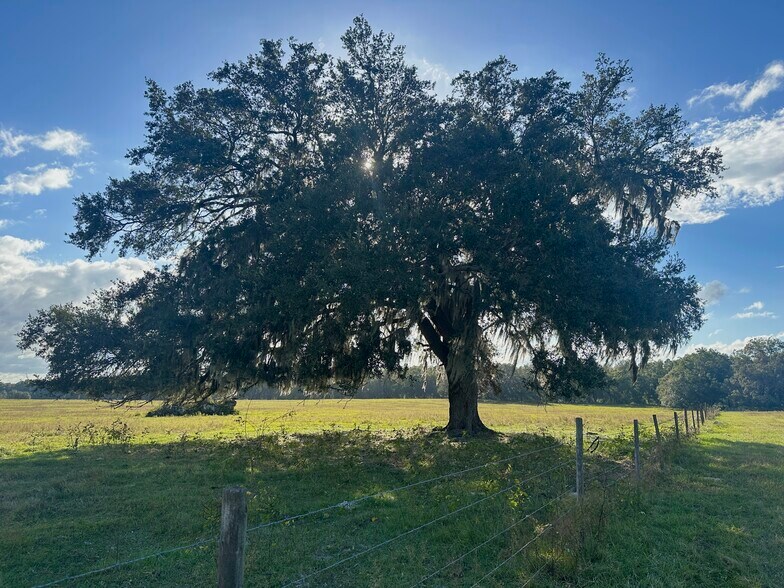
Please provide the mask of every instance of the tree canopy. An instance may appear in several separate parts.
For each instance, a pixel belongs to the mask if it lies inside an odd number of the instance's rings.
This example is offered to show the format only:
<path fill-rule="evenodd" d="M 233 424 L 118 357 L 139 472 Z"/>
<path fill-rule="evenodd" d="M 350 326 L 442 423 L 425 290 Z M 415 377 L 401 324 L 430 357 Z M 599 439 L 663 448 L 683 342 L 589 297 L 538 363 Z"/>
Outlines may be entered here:
<path fill-rule="evenodd" d="M 528 357 L 536 387 L 553 395 L 573 395 L 597 380 L 602 359 L 628 357 L 633 376 L 657 349 L 672 349 L 683 343 L 703 319 L 697 284 L 668 248 L 679 227 L 667 215 L 677 203 L 699 194 L 714 195 L 713 181 L 722 168 L 718 151 L 695 147 L 677 107 L 651 106 L 634 117 L 627 112 L 625 99 L 631 71 L 627 63 L 602 56 L 576 89 L 552 70 L 539 77 L 519 78 L 507 58 L 495 58 L 479 71 L 457 75 L 448 98 L 439 98 L 388 33 L 376 32 L 360 16 L 342 37 L 344 54 L 335 58 L 320 52 L 310 43 L 263 40 L 258 53 L 212 71 L 208 88 L 185 82 L 169 92 L 150 80 L 146 142 L 127 154 L 134 169 L 126 179 L 112 179 L 103 191 L 77 197 L 76 227 L 69 240 L 93 256 L 107 250 L 171 260 L 138 280 L 101 291 L 85 303 L 53 306 L 28 319 L 19 344 L 47 360 L 50 369 L 44 384 L 91 394 L 197 402 L 260 384 L 353 391 L 370 376 L 404 373 L 411 363 L 431 359 L 444 368 L 450 395 L 450 433 L 484 431 L 477 407 L 479 389 L 493 389 L 498 356 Z"/>
<path fill-rule="evenodd" d="M 732 356 L 733 378 L 733 390 L 729 400 L 732 406 L 741 408 L 772 409 L 781 409 L 784 405 L 784 343 L 781 339 L 769 337 L 751 339 L 744 348 L 735 352 Z"/>
<path fill-rule="evenodd" d="M 669 406 L 687 406 L 716 405 L 724 402 L 730 390 L 731 378 L 733 374 L 732 365 L 729 356 L 714 350 L 701 348 L 675 362 L 669 372 L 660 380 L 657 388 L 661 402 Z"/>

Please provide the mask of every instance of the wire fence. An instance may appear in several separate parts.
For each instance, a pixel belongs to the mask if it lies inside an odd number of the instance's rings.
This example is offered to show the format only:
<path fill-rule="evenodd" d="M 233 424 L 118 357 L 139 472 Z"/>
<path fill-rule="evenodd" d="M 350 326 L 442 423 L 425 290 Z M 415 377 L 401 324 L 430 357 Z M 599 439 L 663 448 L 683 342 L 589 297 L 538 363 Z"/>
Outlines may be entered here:
<path fill-rule="evenodd" d="M 396 544 L 404 543 L 422 532 L 511 494 L 522 493 L 529 496 L 555 490 L 532 508 L 513 513 L 512 520 L 444 563 L 440 562 L 412 583 L 400 582 L 393 585 L 422 586 L 441 577 L 452 568 L 478 554 L 501 538 L 520 531 L 526 523 L 530 526 L 528 538 L 519 539 L 521 546 L 511 545 L 510 553 L 491 566 L 489 558 L 481 558 L 486 569 L 479 569 L 476 580 L 465 578 L 461 585 L 476 587 L 491 579 L 557 529 L 560 524 L 581 510 L 588 494 L 598 489 L 606 491 L 634 475 L 639 483 L 644 463 L 662 462 L 663 450 L 698 434 L 707 421 L 718 413 L 714 408 L 703 407 L 673 412 L 668 415 L 654 415 L 652 423 L 633 421 L 633 437 L 626 434 L 608 435 L 583 430 L 582 418 L 577 418 L 574 438 L 570 441 L 561 441 L 476 465 L 415 481 L 299 513 L 248 526 L 245 489 L 229 488 L 224 491 L 220 534 L 202 538 L 187 544 L 160 550 L 101 567 L 37 584 L 34 588 L 62 585 L 102 574 L 151 559 L 212 544 L 218 545 L 218 587 L 237 588 L 243 584 L 245 547 L 261 531 L 277 528 L 283 533 L 291 532 L 292 524 L 332 512 L 346 513 L 381 500 L 417 489 L 436 487 L 445 482 L 521 461 L 525 458 L 547 456 L 555 459 L 555 463 L 524 476 L 443 513 L 398 531 L 386 538 L 368 545 L 351 545 L 349 554 L 339 554 L 329 562 L 304 571 L 291 572 L 287 580 L 271 579 L 265 583 L 257 578 L 251 583 L 281 588 L 345 584 L 327 580 L 328 574 Z M 526 587 L 539 577 L 554 562 L 547 560 L 525 576 L 516 580 Z M 551 485 L 534 492 L 532 484 L 538 480 L 552 481 Z M 504 477 L 496 472 L 492 479 L 497 481 Z"/>

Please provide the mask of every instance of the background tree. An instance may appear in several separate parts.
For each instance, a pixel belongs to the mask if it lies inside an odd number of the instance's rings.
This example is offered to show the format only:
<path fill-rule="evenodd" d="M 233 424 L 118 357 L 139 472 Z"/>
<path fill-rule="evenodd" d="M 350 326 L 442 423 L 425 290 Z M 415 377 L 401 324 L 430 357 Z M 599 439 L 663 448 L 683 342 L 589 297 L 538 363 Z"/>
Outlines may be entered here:
<path fill-rule="evenodd" d="M 659 381 L 658 392 L 661 401 L 665 406 L 684 407 L 704 405 L 713 405 L 725 403 L 730 390 L 730 381 L 733 374 L 730 358 L 726 355 L 716 351 L 703 348 L 685 356 L 679 360 L 673 363 L 673 368 Z"/>
<path fill-rule="evenodd" d="M 677 361 L 669 360 L 649 362 L 645 369 L 640 371 L 635 382 L 630 376 L 628 365 L 618 364 L 607 367 L 607 383 L 596 390 L 591 390 L 588 396 L 591 401 L 609 404 L 654 405 L 661 404 L 657 388 L 660 381 L 670 370 Z"/>
<path fill-rule="evenodd" d="M 784 405 L 784 342 L 779 338 L 756 338 L 749 341 L 743 349 L 735 352 L 732 356 L 733 376 L 733 390 L 730 400 L 733 406 L 745 408 L 769 409 L 781 409 Z"/>
<path fill-rule="evenodd" d="M 655 349 L 678 347 L 702 321 L 695 279 L 683 276 L 683 263 L 667 255 L 678 225 L 665 217 L 673 205 L 696 194 L 713 194 L 712 180 L 722 170 L 718 151 L 694 147 L 677 108 L 650 107 L 634 118 L 624 111 L 629 65 L 601 57 L 577 90 L 553 72 L 534 78 L 516 79 L 514 66 L 503 57 L 456 78 L 450 98 L 439 100 L 388 33 L 376 33 L 359 17 L 342 37 L 345 56 L 331 59 L 308 43 L 262 41 L 260 53 L 212 72 L 209 89 L 182 83 L 170 94 L 150 81 L 146 144 L 128 153 L 136 168 L 127 179 L 111 180 L 103 192 L 78 196 L 74 243 L 93 256 L 108 248 L 160 257 L 178 253 L 178 262 L 94 296 L 87 304 L 52 307 L 29 319 L 19 343 L 50 362 L 45 384 L 99 396 L 119 391 L 125 398 L 158 397 L 193 403 L 260 384 L 353 392 L 369 377 L 403 374 L 412 360 L 430 356 L 444 369 L 448 389 L 450 434 L 486 431 L 478 413 L 478 394 L 497 387 L 496 359 L 500 352 L 529 358 L 533 386 L 557 397 L 573 395 L 604 377 L 597 360 L 627 356 L 634 376 Z"/>

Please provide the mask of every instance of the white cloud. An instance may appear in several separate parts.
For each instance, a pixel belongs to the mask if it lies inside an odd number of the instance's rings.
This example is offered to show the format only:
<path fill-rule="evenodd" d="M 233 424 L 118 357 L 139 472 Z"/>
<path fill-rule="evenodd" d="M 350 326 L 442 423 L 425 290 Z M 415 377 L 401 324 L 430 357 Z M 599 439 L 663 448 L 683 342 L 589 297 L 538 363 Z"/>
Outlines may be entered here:
<path fill-rule="evenodd" d="M 0 185 L 0 194 L 17 195 L 39 195 L 45 190 L 55 190 L 70 187 L 75 174 L 74 168 L 57 166 L 49 167 L 43 164 L 29 168 L 24 172 L 16 172 L 7 176 Z"/>
<path fill-rule="evenodd" d="M 738 106 L 743 110 L 746 110 L 759 100 L 764 99 L 767 95 L 776 90 L 781 86 L 784 81 L 784 62 L 772 62 L 760 78 L 754 82 L 751 88 L 739 102 Z"/>
<path fill-rule="evenodd" d="M 698 94 L 689 98 L 687 102 L 689 107 L 709 101 L 717 97 L 729 97 L 736 101 L 740 99 L 746 93 L 748 86 L 748 82 L 743 82 L 732 84 L 724 82 L 711 85 L 705 88 Z"/>
<path fill-rule="evenodd" d="M 25 150 L 24 145 L 32 138 L 28 135 L 20 134 L 16 134 L 11 131 L 4 129 L 0 129 L 0 155 L 7 157 L 13 157 L 21 153 Z"/>
<path fill-rule="evenodd" d="M 45 367 L 40 360 L 20 352 L 16 347 L 16 334 L 21 328 L 26 317 L 37 310 L 55 304 L 71 301 L 80 302 L 93 291 L 107 286 L 115 279 L 134 279 L 152 266 L 148 262 L 135 258 L 90 262 L 80 259 L 59 263 L 46 262 L 34 257 L 46 246 L 41 240 L 27 240 L 9 236 L 0 236 L 0 380 L 17 379 L 45 371 Z"/>
<path fill-rule="evenodd" d="M 714 337 L 720 333 L 723 332 L 723 329 L 717 329 L 713 331 L 708 335 L 710 338 Z"/>
<path fill-rule="evenodd" d="M 751 310 L 762 310 L 764 307 L 764 303 L 761 301 L 757 301 L 743 309 L 748 311 Z"/>
<path fill-rule="evenodd" d="M 705 88 L 698 94 L 689 98 L 688 103 L 690 107 L 713 100 L 718 97 L 726 97 L 731 99 L 729 105 L 732 108 L 743 111 L 747 110 L 784 84 L 784 62 L 776 61 L 768 65 L 762 75 L 755 81 L 744 81 L 732 84 L 725 82 L 714 84 Z"/>
<path fill-rule="evenodd" d="M 56 128 L 39 135 L 30 135 L 0 128 L 0 156 L 13 157 L 20 154 L 26 150 L 28 145 L 32 145 L 46 151 L 55 151 L 65 155 L 76 156 L 80 154 L 89 147 L 89 143 L 84 136 L 74 131 Z"/>
<path fill-rule="evenodd" d="M 49 151 L 56 151 L 67 155 L 74 156 L 78 155 L 88 148 L 89 144 L 83 136 L 73 131 L 60 129 L 59 128 L 49 131 L 41 136 L 35 138 L 33 143 L 41 149 Z"/>
<path fill-rule="evenodd" d="M 704 196 L 699 196 L 681 202 L 670 212 L 669 217 L 683 224 L 706 224 L 714 222 L 726 216 L 727 212 L 714 205 L 715 201 Z"/>
<path fill-rule="evenodd" d="M 740 294 L 746 294 L 751 293 L 751 288 L 747 287 L 742 287 L 739 291 Z"/>
<path fill-rule="evenodd" d="M 751 311 L 747 311 L 745 312 L 737 313 L 731 318 L 736 319 L 740 319 L 763 318 L 774 319 L 778 318 L 777 315 L 769 311 L 763 311 L 759 312 Z"/>
<path fill-rule="evenodd" d="M 775 334 L 752 336 L 747 337 L 730 342 L 715 342 L 708 344 L 693 344 L 684 349 L 680 355 L 685 355 L 693 352 L 700 348 L 712 349 L 726 354 L 730 354 L 743 348 L 752 340 L 762 338 L 775 338 L 784 339 L 784 332 Z"/>
<path fill-rule="evenodd" d="M 729 209 L 769 205 L 784 198 L 784 108 L 770 115 L 755 115 L 735 120 L 706 119 L 694 125 L 695 136 L 699 143 L 718 147 L 723 154 L 726 170 L 717 185 L 719 196 L 713 199 L 702 197 L 680 203 L 673 211 L 672 217 L 682 222 L 696 224 L 713 222 L 725 216 Z"/>
<path fill-rule="evenodd" d="M 704 301 L 707 306 L 715 304 L 726 294 L 728 289 L 725 284 L 718 280 L 714 280 L 712 281 L 701 285 L 699 294 L 700 298 Z"/>

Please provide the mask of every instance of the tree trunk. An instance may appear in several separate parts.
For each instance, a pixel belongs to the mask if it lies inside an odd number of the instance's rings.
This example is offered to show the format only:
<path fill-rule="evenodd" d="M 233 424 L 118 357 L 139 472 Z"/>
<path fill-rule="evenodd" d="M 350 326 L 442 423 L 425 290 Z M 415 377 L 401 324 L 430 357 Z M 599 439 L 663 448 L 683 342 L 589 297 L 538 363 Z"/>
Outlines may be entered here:
<path fill-rule="evenodd" d="M 481 421 L 478 411 L 479 383 L 479 360 L 482 349 L 482 335 L 479 323 L 479 313 L 477 304 L 478 288 L 477 284 L 463 279 L 461 288 L 446 285 L 443 289 L 449 293 L 432 300 L 426 307 L 426 313 L 419 322 L 419 328 L 430 348 L 444 367 L 448 383 L 449 405 L 449 420 L 445 430 L 451 436 L 474 435 L 491 432 Z"/>
<path fill-rule="evenodd" d="M 446 428 L 447 433 L 451 436 L 474 435 L 490 431 L 482 422 L 478 413 L 479 379 L 477 364 L 481 334 L 478 322 L 466 316 L 467 320 L 461 323 L 451 323 L 457 332 L 448 340 L 448 352 L 443 363 L 447 377 L 449 398 L 449 421 Z"/>
<path fill-rule="evenodd" d="M 449 420 L 445 430 L 449 436 L 475 435 L 490 432 L 490 429 L 485 426 L 478 413 L 478 404 L 479 386 L 473 366 L 460 365 L 456 359 L 452 359 L 444 366 L 447 375 L 449 399 Z"/>

